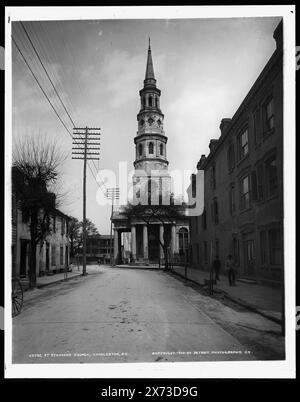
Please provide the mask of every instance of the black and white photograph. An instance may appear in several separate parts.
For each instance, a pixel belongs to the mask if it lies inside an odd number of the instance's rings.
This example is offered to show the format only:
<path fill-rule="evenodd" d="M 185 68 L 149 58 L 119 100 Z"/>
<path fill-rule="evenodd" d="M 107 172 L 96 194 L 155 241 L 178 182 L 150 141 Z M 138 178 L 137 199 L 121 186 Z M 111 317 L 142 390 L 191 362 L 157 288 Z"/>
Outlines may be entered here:
<path fill-rule="evenodd" d="M 80 373 L 98 366 L 96 375 L 141 375 L 156 369 L 154 376 L 215 376 L 251 376 L 293 375 L 294 363 L 295 316 L 294 205 L 294 95 L 295 53 L 293 45 L 294 6 L 236 7 L 158 7 L 77 7 L 6 8 L 6 124 L 5 129 L 6 231 L 5 258 L 6 288 L 6 366 L 8 376 L 66 376 L 65 364 Z M 263 363 L 272 364 L 268 372 Z"/>

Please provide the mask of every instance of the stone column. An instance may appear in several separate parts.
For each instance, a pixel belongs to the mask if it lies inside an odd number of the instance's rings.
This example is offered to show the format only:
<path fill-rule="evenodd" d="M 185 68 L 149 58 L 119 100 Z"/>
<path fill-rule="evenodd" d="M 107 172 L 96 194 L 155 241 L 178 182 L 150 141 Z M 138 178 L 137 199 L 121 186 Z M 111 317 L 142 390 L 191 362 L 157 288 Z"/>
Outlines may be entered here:
<path fill-rule="evenodd" d="M 136 260 L 136 227 L 137 226 L 133 225 L 131 227 L 131 248 L 132 258 L 132 262 L 135 262 Z"/>
<path fill-rule="evenodd" d="M 148 263 L 148 229 L 147 225 L 143 225 L 143 256 L 146 263 Z"/>
<path fill-rule="evenodd" d="M 164 243 L 164 228 L 162 224 L 159 227 L 159 235 L 160 241 L 163 245 Z M 164 254 L 162 246 L 160 244 L 160 256 L 161 262 L 164 258 Z"/>
<path fill-rule="evenodd" d="M 177 225 L 173 224 L 171 230 L 171 254 L 173 257 L 176 250 L 176 226 Z"/>
<path fill-rule="evenodd" d="M 114 229 L 114 265 L 118 264 L 117 263 L 119 251 L 118 248 L 119 244 L 118 237 L 118 230 L 116 229 Z"/>

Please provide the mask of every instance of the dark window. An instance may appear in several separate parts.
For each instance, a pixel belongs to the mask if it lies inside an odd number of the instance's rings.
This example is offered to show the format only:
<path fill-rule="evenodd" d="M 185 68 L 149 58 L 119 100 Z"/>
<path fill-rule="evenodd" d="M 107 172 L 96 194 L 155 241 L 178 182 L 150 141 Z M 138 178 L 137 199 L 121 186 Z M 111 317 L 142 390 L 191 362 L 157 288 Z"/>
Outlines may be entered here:
<path fill-rule="evenodd" d="M 150 107 L 152 107 L 152 100 L 153 100 L 151 96 L 149 96 L 148 101 Z"/>
<path fill-rule="evenodd" d="M 145 108 L 146 104 L 146 99 L 147 98 L 143 97 L 143 105 Z"/>
<path fill-rule="evenodd" d="M 239 160 L 243 159 L 249 152 L 248 135 L 248 129 L 247 127 L 238 137 L 238 152 Z"/>
<path fill-rule="evenodd" d="M 250 186 L 249 177 L 248 175 L 241 179 L 240 184 L 240 209 L 243 210 L 249 208 L 250 204 Z"/>
<path fill-rule="evenodd" d="M 210 170 L 210 181 L 211 189 L 216 189 L 216 166 L 217 165 L 213 164 Z"/>
<path fill-rule="evenodd" d="M 232 215 L 234 214 L 236 210 L 235 197 L 235 185 L 233 182 L 230 186 L 229 193 L 229 200 L 230 214 Z"/>
<path fill-rule="evenodd" d="M 231 171 L 235 166 L 235 158 L 234 145 L 233 143 L 229 145 L 227 154 L 228 164 L 228 170 Z"/>
<path fill-rule="evenodd" d="M 152 142 L 150 142 L 148 148 L 149 146 L 149 154 L 153 154 L 154 152 L 154 146 Z"/>
<path fill-rule="evenodd" d="M 268 196 L 272 196 L 277 193 L 278 187 L 278 186 L 277 165 L 275 156 L 274 156 L 270 158 L 265 162 L 266 180 L 266 181 Z"/>
<path fill-rule="evenodd" d="M 282 245 L 280 229 L 279 228 L 269 229 L 269 249 L 270 263 L 273 265 L 281 265 L 282 263 Z"/>
<path fill-rule="evenodd" d="M 163 155 L 164 151 L 163 149 L 163 145 L 161 142 L 160 147 L 160 155 Z"/>
<path fill-rule="evenodd" d="M 273 129 L 274 127 L 274 107 L 273 98 L 271 98 L 265 103 L 264 108 L 264 132 L 266 133 Z"/>
<path fill-rule="evenodd" d="M 139 156 L 142 156 L 143 154 L 143 145 L 141 144 L 139 144 Z"/>

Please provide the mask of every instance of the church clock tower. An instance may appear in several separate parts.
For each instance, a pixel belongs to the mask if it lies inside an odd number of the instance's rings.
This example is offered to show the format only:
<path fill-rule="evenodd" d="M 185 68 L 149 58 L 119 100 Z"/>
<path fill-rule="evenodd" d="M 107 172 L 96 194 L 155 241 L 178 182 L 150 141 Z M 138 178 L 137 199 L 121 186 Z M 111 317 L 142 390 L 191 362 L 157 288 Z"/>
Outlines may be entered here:
<path fill-rule="evenodd" d="M 136 158 L 134 162 L 135 172 L 133 179 L 135 191 L 135 197 L 141 198 L 141 191 L 148 194 L 163 194 L 162 186 L 169 189 L 169 182 L 168 163 L 166 152 L 167 137 L 165 135 L 163 128 L 164 116 L 160 108 L 160 99 L 161 91 L 157 88 L 152 59 L 150 41 L 149 37 L 149 42 L 148 53 L 144 86 L 139 92 L 140 98 L 140 110 L 137 116 L 138 126 L 137 134 L 134 140 L 136 151 Z M 148 185 L 141 185 L 141 176 L 148 179 L 142 181 Z"/>

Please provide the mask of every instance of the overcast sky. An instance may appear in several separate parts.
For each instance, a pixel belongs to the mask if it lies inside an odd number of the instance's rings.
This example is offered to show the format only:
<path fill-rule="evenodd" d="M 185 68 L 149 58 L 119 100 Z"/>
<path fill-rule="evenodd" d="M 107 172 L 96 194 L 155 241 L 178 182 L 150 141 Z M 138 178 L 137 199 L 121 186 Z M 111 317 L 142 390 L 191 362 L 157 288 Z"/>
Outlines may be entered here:
<path fill-rule="evenodd" d="M 220 136 L 219 125 L 222 118 L 232 116 L 244 98 L 275 49 L 275 43 L 272 34 L 280 18 L 241 18 L 235 19 L 145 20 L 68 21 L 50 22 L 25 22 L 25 26 L 75 123 L 80 126 L 101 127 L 101 149 L 99 169 L 112 169 L 118 173 L 118 161 L 127 161 L 130 170 L 135 157 L 134 139 L 137 129 L 136 117 L 140 106 L 139 91 L 143 85 L 147 57 L 148 39 L 150 35 L 154 70 L 158 87 L 161 91 L 161 109 L 165 116 L 164 129 L 168 137 L 167 154 L 170 169 L 194 170 L 201 154 L 207 154 L 209 140 Z M 71 160 L 72 140 L 52 110 L 15 47 L 12 48 L 13 112 L 13 139 L 29 134 L 44 137 L 58 142 L 60 149 L 69 153 L 63 168 L 62 181 L 69 194 L 61 210 L 82 220 L 82 161 Z M 19 23 L 14 22 L 12 34 L 71 132 L 72 125 L 65 115 L 43 73 Z M 96 203 L 97 184 L 88 169 L 87 192 L 87 217 L 95 223 L 102 234 L 108 234 L 110 225 L 110 206 L 102 207 Z"/>

